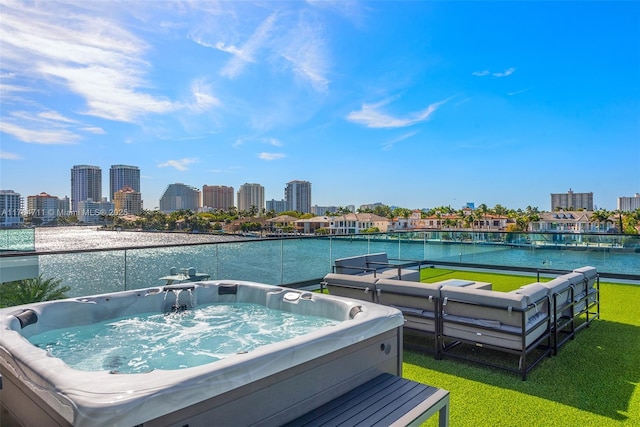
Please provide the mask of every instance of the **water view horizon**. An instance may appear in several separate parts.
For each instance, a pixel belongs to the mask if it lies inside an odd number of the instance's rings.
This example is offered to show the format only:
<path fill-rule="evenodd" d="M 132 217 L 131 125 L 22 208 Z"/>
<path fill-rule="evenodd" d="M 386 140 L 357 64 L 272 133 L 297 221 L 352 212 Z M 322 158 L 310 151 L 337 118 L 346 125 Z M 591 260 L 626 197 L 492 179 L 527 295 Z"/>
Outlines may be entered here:
<path fill-rule="evenodd" d="M 587 250 L 583 247 L 561 249 L 557 247 L 523 246 L 483 243 L 463 243 L 410 239 L 399 236 L 361 236 L 334 238 L 259 239 L 241 240 L 235 236 L 193 234 L 99 231 L 93 227 L 60 227 L 36 229 L 36 250 L 70 250 L 120 248 L 112 250 L 83 252 L 68 254 L 38 254 L 40 273 L 47 278 L 51 277 L 62 279 L 63 284 L 72 287 L 69 296 L 80 296 L 159 286 L 165 284 L 159 278 L 168 274 L 172 267 L 181 268 L 194 267 L 198 272 L 210 274 L 212 280 L 220 279 L 245 280 L 276 285 L 298 283 L 320 279 L 330 272 L 334 259 L 378 252 L 386 252 L 390 258 L 474 264 L 568 270 L 588 265 L 596 267 L 598 271 L 619 274 L 640 275 L 640 253 L 606 248 L 599 250 Z M 190 246 L 177 246 L 146 248 L 138 247 L 162 244 L 180 245 L 186 243 L 212 243 Z M 129 246 L 136 249 L 122 249 Z"/>

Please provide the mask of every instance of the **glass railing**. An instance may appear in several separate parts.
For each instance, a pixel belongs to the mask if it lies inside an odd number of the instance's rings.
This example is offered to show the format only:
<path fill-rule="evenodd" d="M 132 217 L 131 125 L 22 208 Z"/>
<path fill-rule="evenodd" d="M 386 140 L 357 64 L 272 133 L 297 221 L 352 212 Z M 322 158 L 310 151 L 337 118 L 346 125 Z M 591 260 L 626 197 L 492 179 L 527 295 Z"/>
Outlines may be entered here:
<path fill-rule="evenodd" d="M 69 296 L 89 295 L 162 285 L 161 277 L 167 275 L 172 267 L 181 268 L 194 267 L 198 272 L 210 274 L 211 279 L 228 279 L 253 281 L 277 285 L 292 285 L 307 282 L 318 282 L 330 271 L 335 259 L 369 253 L 386 252 L 390 258 L 426 261 L 433 264 L 472 266 L 490 266 L 537 269 L 570 270 L 587 265 L 595 266 L 599 272 L 640 277 L 640 236 L 594 234 L 590 235 L 508 233 L 443 231 L 390 233 L 343 236 L 272 239 L 259 239 L 219 243 L 146 248 L 38 253 L 39 272 L 46 278 L 52 277 L 60 279 L 71 288 Z M 16 254 L 0 256 L 16 258 Z"/>
<path fill-rule="evenodd" d="M 31 228 L 21 228 L 17 229 L 0 229 L 0 252 L 12 252 L 35 251 L 35 229 Z"/>

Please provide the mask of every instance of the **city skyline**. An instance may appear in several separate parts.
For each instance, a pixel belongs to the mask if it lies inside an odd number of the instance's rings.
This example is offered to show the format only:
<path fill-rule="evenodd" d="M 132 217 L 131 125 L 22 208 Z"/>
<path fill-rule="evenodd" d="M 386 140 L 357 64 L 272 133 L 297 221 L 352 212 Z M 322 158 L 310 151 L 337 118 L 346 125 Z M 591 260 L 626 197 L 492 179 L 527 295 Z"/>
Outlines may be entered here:
<path fill-rule="evenodd" d="M 342 206 L 380 202 L 415 209 L 443 206 L 461 207 L 468 203 L 549 210 L 549 194 L 568 191 L 593 193 L 595 207 L 615 210 L 617 198 L 635 195 L 640 189 L 640 4 L 636 2 L 194 2 L 18 2 L 0 1 L 2 49 L 0 53 L 0 188 L 21 193 L 24 197 L 44 192 L 60 197 L 70 196 L 68 168 L 72 165 L 138 165 L 144 208 L 153 209 L 169 184 L 240 186 L 244 183 L 260 183 L 265 189 L 264 200 L 282 200 L 284 184 L 296 179 L 313 183 L 313 205 Z"/>

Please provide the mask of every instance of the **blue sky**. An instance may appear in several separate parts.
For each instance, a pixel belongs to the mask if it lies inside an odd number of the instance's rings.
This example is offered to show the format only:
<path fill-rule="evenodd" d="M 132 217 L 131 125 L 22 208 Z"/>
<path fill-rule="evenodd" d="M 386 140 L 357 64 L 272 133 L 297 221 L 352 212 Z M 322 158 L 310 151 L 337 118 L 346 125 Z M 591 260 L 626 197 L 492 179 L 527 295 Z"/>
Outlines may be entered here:
<path fill-rule="evenodd" d="M 614 2 L 465 2 L 227 1 L 152 1 L 31 2 L 0 1 L 0 33 L 0 186 L 26 196 L 46 192 L 61 197 L 70 194 L 70 168 L 77 164 L 99 165 L 103 170 L 103 196 L 108 196 L 108 168 L 114 163 L 140 166 L 144 207 L 153 210 L 168 184 L 179 182 L 194 186 L 262 183 L 267 200 L 282 199 L 286 181 L 305 180 L 312 182 L 312 204 L 344 206 L 378 202 L 415 209 L 448 205 L 458 208 L 469 202 L 524 208 L 528 205 L 550 210 L 550 193 L 593 192 L 596 206 L 615 210 L 617 198 L 640 192 L 640 2 Z"/>

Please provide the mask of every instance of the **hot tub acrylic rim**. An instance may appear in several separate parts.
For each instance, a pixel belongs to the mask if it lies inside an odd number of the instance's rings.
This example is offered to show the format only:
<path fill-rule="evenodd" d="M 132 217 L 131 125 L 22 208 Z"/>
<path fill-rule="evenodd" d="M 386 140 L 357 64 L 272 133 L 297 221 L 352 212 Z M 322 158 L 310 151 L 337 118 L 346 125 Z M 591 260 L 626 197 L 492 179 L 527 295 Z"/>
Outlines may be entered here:
<path fill-rule="evenodd" d="M 366 302 L 313 293 L 313 298 L 331 300 L 351 308 L 355 306 L 362 306 L 364 311 L 353 319 L 319 329 L 310 333 L 281 342 L 265 345 L 247 353 L 239 354 L 208 364 L 177 370 L 155 370 L 148 373 L 124 374 L 113 374 L 106 371 L 91 372 L 75 370 L 59 359 L 48 355 L 46 351 L 35 347 L 18 332 L 20 325 L 14 314 L 26 309 L 33 309 L 38 313 L 42 307 L 61 301 L 83 303 L 94 298 L 103 298 L 112 295 L 135 294 L 156 291 L 159 287 L 25 305 L 0 310 L 1 325 L 0 342 L 0 363 L 7 366 L 31 388 L 40 392 L 48 390 L 54 400 L 60 403 L 59 412 L 63 413 L 66 406 L 73 406 L 74 419 L 69 421 L 77 425 L 110 422 L 104 417 L 115 414 L 123 423 L 144 421 L 137 418 L 128 419 L 128 415 L 142 401 L 155 417 L 161 415 L 201 401 L 204 395 L 212 397 L 253 381 L 266 377 L 295 365 L 309 361 L 322 354 L 327 354 L 381 333 L 401 326 L 403 322 L 402 314 L 396 309 Z M 242 284 L 262 288 L 265 292 L 274 290 L 274 286 L 242 281 L 209 281 L 202 284 Z M 287 292 L 303 292 L 291 289 L 277 288 Z"/>

